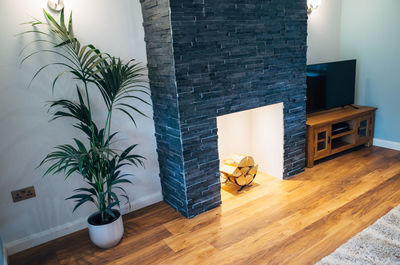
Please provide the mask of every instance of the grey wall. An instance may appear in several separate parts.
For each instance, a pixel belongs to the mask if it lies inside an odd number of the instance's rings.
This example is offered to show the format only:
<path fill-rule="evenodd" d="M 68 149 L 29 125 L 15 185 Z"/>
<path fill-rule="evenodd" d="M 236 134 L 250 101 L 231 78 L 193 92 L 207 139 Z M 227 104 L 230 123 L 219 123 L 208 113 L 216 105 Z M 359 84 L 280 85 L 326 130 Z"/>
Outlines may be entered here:
<path fill-rule="evenodd" d="M 61 78 L 53 96 L 51 89 L 51 81 L 61 71 L 55 67 L 43 71 L 28 89 L 30 80 L 39 68 L 53 59 L 48 53 L 29 59 L 21 67 L 19 53 L 23 46 L 32 41 L 32 37 L 16 35 L 29 27 L 20 25 L 22 22 L 31 21 L 33 17 L 44 20 L 42 8 L 47 8 L 47 1 L 3 0 L 0 5 L 0 30 L 1 34 L 0 65 L 0 153 L 0 206 L 2 210 L 0 217 L 0 234 L 10 254 L 23 249 L 37 245 L 83 228 L 87 227 L 86 218 L 97 209 L 88 203 L 72 213 L 74 202 L 65 199 L 73 194 L 73 189 L 84 186 L 81 176 L 74 175 L 65 182 L 63 175 L 42 177 L 45 168 L 36 168 L 45 155 L 57 144 L 72 143 L 72 137 L 82 136 L 65 120 L 48 123 L 52 116 L 47 112 L 49 100 L 75 95 L 75 84 L 68 78 Z M 64 0 L 67 14 L 73 9 L 74 32 L 84 44 L 92 43 L 102 50 L 126 60 L 134 58 L 146 64 L 146 54 L 140 6 L 139 1 L 123 0 L 116 1 L 80 0 Z M 125 172 L 135 174 L 131 179 L 134 184 L 126 186 L 132 205 L 131 211 L 162 200 L 156 145 L 154 124 L 152 119 L 139 116 L 135 116 L 138 128 L 122 115 L 116 112 L 113 121 L 113 128 L 120 131 L 117 144 L 119 149 L 128 144 L 139 143 L 137 153 L 146 157 L 145 168 L 127 168 Z M 34 185 L 36 190 L 36 198 L 14 203 L 9 192 Z M 93 99 L 96 122 L 104 121 L 106 116 L 103 110 L 102 102 Z M 134 101 L 130 102 L 139 107 L 152 118 L 152 108 Z M 127 204 L 122 210 L 129 211 Z M 34 50 L 33 44 L 28 51 Z"/>
<path fill-rule="evenodd" d="M 361 105 L 375 106 L 379 108 L 376 114 L 376 121 L 375 136 L 378 140 L 376 143 L 380 144 L 390 142 L 387 146 L 393 148 L 400 147 L 400 123 L 399 119 L 400 113 L 400 36 L 399 32 L 400 18 L 399 14 L 400 10 L 400 1 L 396 0 L 383 0 L 379 1 L 367 0 L 347 0 L 343 2 L 342 12 L 341 39 L 341 57 L 348 58 L 353 57 L 358 59 L 358 76 L 357 103 Z"/>
<path fill-rule="evenodd" d="M 342 7 L 342 0 L 324 0 L 319 7 L 310 14 L 308 18 L 308 34 L 307 43 L 308 47 L 307 54 L 307 63 L 312 64 L 339 60 L 341 55 L 340 52 L 341 19 Z"/>

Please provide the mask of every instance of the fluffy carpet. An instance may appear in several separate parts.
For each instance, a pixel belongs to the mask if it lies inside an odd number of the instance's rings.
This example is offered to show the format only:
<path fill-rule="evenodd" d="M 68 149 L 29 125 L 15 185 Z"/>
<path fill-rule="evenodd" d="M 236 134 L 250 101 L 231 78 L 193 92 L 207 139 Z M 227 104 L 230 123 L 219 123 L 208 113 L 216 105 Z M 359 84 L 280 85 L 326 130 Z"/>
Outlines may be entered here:
<path fill-rule="evenodd" d="M 333 252 L 333 253 L 327 256 L 317 263 L 317 265 L 348 265 L 387 264 L 400 264 L 400 205 L 399 205 L 373 224 L 352 238 Z"/>

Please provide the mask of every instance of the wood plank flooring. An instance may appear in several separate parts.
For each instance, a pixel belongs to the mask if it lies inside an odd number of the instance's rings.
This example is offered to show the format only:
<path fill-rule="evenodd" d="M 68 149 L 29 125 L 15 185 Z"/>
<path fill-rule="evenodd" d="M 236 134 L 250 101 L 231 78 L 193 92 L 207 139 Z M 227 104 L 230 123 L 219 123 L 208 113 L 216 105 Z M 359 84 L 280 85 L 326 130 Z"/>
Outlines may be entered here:
<path fill-rule="evenodd" d="M 221 193 L 223 204 L 219 207 L 192 219 L 186 219 L 162 202 L 124 216 L 125 230 L 124 238 L 117 247 L 107 250 L 98 249 L 90 243 L 86 229 L 9 257 L 11 265 L 36 264 L 180 264 L 312 264 L 330 253 L 353 236 L 370 225 L 400 203 L 400 152 L 383 148 L 373 147 L 350 152 L 322 162 L 289 180 L 282 181 L 266 175 L 258 175 L 252 187 L 239 192 L 234 184 L 223 184 Z"/>

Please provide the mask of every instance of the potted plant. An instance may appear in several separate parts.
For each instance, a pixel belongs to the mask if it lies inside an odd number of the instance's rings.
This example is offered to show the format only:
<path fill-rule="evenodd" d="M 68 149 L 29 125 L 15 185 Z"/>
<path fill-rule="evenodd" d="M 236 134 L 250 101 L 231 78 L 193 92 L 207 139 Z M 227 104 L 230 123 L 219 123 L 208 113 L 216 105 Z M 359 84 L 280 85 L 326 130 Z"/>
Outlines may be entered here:
<path fill-rule="evenodd" d="M 133 152 L 137 145 L 131 145 L 124 150 L 119 151 L 113 148 L 113 140 L 117 132 L 112 131 L 112 115 L 114 111 L 119 111 L 128 116 L 132 122 L 136 125 L 133 114 L 146 115 L 136 107 L 128 103 L 127 100 L 136 100 L 151 105 L 140 96 L 149 95 L 148 90 L 144 83 L 144 67 L 132 60 L 125 64 L 121 59 L 102 53 L 92 45 L 82 45 L 74 34 L 72 26 L 72 11 L 67 25 L 64 20 L 64 11 L 62 9 L 58 23 L 48 12 L 44 11 L 46 22 L 35 20 L 28 23 L 34 28 L 23 34 L 33 33 L 42 36 L 31 43 L 44 42 L 51 48 L 41 48 L 24 56 L 22 62 L 36 54 L 49 53 L 56 55 L 60 60 L 42 67 L 33 75 L 33 81 L 40 72 L 51 66 L 61 66 L 65 69 L 54 77 L 52 84 L 53 91 L 58 80 L 66 73 L 70 73 L 77 82 L 75 89 L 77 100 L 63 99 L 52 101 L 50 107 L 53 112 L 53 120 L 64 118 L 72 119 L 76 122 L 72 125 L 86 137 L 86 142 L 73 137 L 73 144 L 65 144 L 56 146 L 54 151 L 48 154 L 38 166 L 48 166 L 44 175 L 64 173 L 66 178 L 78 174 L 82 177 L 85 186 L 75 190 L 76 194 L 66 200 L 74 200 L 76 204 L 73 211 L 83 204 L 89 202 L 93 203 L 99 210 L 88 218 L 88 222 L 90 237 L 94 244 L 102 248 L 110 248 L 119 243 L 123 234 L 123 222 L 119 209 L 121 202 L 120 198 L 125 198 L 128 204 L 130 199 L 123 186 L 132 182 L 127 178 L 130 174 L 121 172 L 123 167 L 132 166 L 143 166 L 144 157 Z M 95 96 L 101 95 L 107 109 L 104 126 L 100 128 L 94 121 L 90 95 Z M 39 28 L 44 26 L 48 31 Z"/>

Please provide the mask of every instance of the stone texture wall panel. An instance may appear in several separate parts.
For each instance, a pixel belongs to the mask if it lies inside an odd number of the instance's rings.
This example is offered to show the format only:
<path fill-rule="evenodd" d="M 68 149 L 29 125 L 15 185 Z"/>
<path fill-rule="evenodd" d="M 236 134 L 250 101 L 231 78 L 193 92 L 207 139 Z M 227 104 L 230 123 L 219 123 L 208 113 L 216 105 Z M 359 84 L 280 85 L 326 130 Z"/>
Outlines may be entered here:
<path fill-rule="evenodd" d="M 217 116 L 283 102 L 284 106 L 284 179 L 303 171 L 305 163 L 305 141 L 306 49 L 307 25 L 306 0 L 141 0 L 147 47 L 149 74 L 153 102 L 161 180 L 163 188 L 164 199 L 188 218 L 217 206 L 221 203 L 220 192 L 217 125 L 216 120 Z"/>

